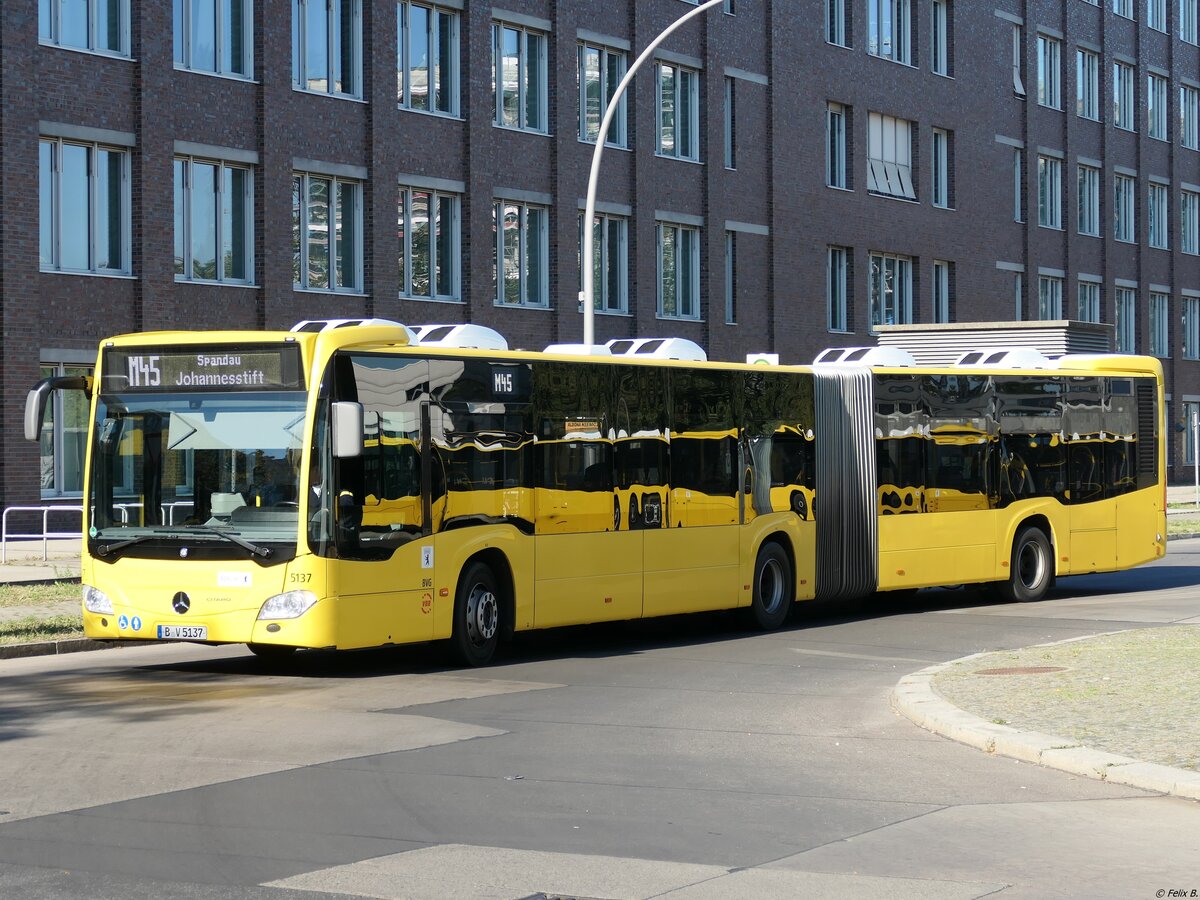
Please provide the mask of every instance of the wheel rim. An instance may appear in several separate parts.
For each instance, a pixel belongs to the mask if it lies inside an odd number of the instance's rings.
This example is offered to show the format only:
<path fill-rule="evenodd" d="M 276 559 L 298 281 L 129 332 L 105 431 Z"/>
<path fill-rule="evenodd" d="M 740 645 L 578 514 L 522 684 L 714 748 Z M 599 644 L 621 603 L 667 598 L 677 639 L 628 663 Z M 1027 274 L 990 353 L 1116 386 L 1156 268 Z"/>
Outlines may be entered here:
<path fill-rule="evenodd" d="M 784 588 L 783 568 L 777 559 L 772 558 L 765 561 L 758 578 L 758 593 L 763 611 L 768 614 L 774 613 L 783 601 Z"/>
<path fill-rule="evenodd" d="M 497 632 L 499 615 L 498 602 L 494 593 L 483 584 L 475 584 L 468 595 L 466 606 L 466 625 L 469 638 L 474 645 L 483 645 L 492 639 Z"/>
<path fill-rule="evenodd" d="M 1044 577 L 1046 564 L 1040 545 L 1034 539 L 1023 543 L 1018 554 L 1017 565 L 1017 571 L 1018 577 L 1023 587 L 1030 590 L 1037 588 L 1041 583 Z"/>

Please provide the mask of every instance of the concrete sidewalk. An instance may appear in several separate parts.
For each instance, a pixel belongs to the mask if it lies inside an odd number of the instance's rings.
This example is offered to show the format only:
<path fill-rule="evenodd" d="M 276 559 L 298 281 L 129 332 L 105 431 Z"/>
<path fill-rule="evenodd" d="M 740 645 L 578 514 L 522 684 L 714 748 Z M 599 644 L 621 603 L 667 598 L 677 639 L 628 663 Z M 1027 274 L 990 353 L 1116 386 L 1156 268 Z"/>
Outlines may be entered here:
<path fill-rule="evenodd" d="M 80 575 L 81 559 L 81 538 L 67 539 L 50 539 L 44 542 L 40 539 L 9 540 L 6 549 L 6 561 L 0 565 L 0 583 L 22 583 L 44 581 L 79 579 Z"/>

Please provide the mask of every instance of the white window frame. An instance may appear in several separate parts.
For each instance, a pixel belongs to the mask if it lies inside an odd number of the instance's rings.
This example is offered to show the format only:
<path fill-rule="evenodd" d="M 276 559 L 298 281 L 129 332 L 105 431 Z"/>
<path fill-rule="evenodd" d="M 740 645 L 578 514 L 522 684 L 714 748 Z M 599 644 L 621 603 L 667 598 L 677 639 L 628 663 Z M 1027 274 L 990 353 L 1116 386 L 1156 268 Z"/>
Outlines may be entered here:
<path fill-rule="evenodd" d="M 550 36 L 544 32 L 507 21 L 495 20 L 491 24 L 491 46 L 492 58 L 491 69 L 493 100 L 493 123 L 495 127 L 544 134 L 548 133 L 548 91 L 547 56 Z M 516 32 L 518 36 L 517 116 L 514 122 L 506 121 L 504 107 L 505 86 L 501 71 L 502 62 L 501 44 L 505 30 Z M 536 120 L 530 121 L 528 102 L 530 89 L 536 92 Z M 531 67 L 537 84 L 530 86 L 528 77 Z"/>
<path fill-rule="evenodd" d="M 549 270 L 550 264 L 549 231 L 550 206 L 526 203 L 514 200 L 497 198 L 493 204 L 493 226 L 494 236 L 493 249 L 494 305 L 506 308 L 524 308 L 549 309 Z M 505 300 L 505 279 L 502 274 L 505 259 L 504 230 L 501 224 L 507 216 L 506 209 L 514 210 L 517 218 L 516 238 L 517 242 L 517 303 Z M 531 272 L 530 263 L 532 254 L 538 259 L 536 277 Z M 537 211 L 535 224 L 530 226 L 530 213 Z"/>
<path fill-rule="evenodd" d="M 1183 336 L 1182 354 L 1184 359 L 1195 360 L 1200 359 L 1200 297 L 1187 296 L 1183 298 L 1182 326 Z"/>
<path fill-rule="evenodd" d="M 1023 26 L 1013 22 L 1012 29 L 1012 72 L 1014 93 L 1025 99 L 1026 92 L 1022 76 L 1022 72 L 1024 68 L 1023 59 Z"/>
<path fill-rule="evenodd" d="M 1100 192 L 1101 172 L 1098 168 L 1080 163 L 1077 167 L 1077 230 L 1080 235 L 1097 237 L 1101 236 Z"/>
<path fill-rule="evenodd" d="M 1170 358 L 1170 351 L 1168 327 L 1169 311 L 1169 295 L 1161 292 L 1151 291 L 1149 297 L 1149 355 L 1161 358 Z"/>
<path fill-rule="evenodd" d="M 826 184 L 830 187 L 849 190 L 849 167 L 847 137 L 847 108 L 840 103 L 828 102 L 826 118 L 826 152 L 827 156 L 826 173 Z"/>
<path fill-rule="evenodd" d="M 938 323 L 951 323 L 950 298 L 952 263 L 942 260 L 934 260 L 932 268 L 932 304 L 933 322 Z"/>
<path fill-rule="evenodd" d="M 254 0 L 243 0 L 241 24 L 226 21 L 226 4 L 220 0 L 210 0 L 214 7 L 214 67 L 197 63 L 192 46 L 194 6 L 203 0 L 174 0 L 174 64 L 176 69 L 214 74 L 237 79 L 252 80 L 254 76 L 253 46 L 254 42 L 253 18 Z M 240 71 L 234 66 L 232 43 L 234 28 L 240 28 L 242 36 Z"/>
<path fill-rule="evenodd" d="M 410 0 L 397 0 L 397 108 L 434 115 L 455 118 L 459 117 L 461 64 L 461 13 L 457 10 L 426 3 L 415 3 Z M 415 6 L 427 14 L 427 25 L 424 36 L 427 57 L 425 106 L 415 103 L 412 56 L 412 10 Z M 444 37 L 447 48 L 447 60 L 437 60 Z M 449 27 L 449 35 L 443 36 L 443 26 Z M 439 98 L 444 98 L 445 103 L 439 104 Z"/>
<path fill-rule="evenodd" d="M 42 236 L 39 230 L 39 251 L 41 271 L 63 274 L 89 274 L 127 275 L 131 274 L 132 229 L 131 148 L 98 142 L 72 140 L 42 135 L 39 140 L 39 170 L 41 145 L 51 146 L 51 180 L 48 197 L 44 193 L 48 187 L 39 179 L 39 207 L 48 200 L 51 220 L 49 224 L 49 248 L 42 248 Z M 87 151 L 87 236 L 88 264 L 86 268 L 67 268 L 62 265 L 62 229 L 64 218 L 64 200 L 62 186 L 62 168 L 63 150 L 65 146 L 81 147 Z M 100 151 L 121 154 L 121 218 L 120 251 L 122 267 L 114 268 L 100 265 L 98 183 L 96 157 Z M 42 259 L 43 250 L 49 250 L 48 258 Z M 39 222 L 39 229 L 45 227 L 45 223 Z"/>
<path fill-rule="evenodd" d="M 1077 115 L 1082 118 L 1096 121 L 1100 121 L 1100 91 L 1099 82 L 1100 60 L 1099 54 L 1083 48 L 1077 48 Z"/>
<path fill-rule="evenodd" d="M 1093 281 L 1082 281 L 1078 282 L 1077 295 L 1077 317 L 1079 321 L 1098 323 L 1101 321 L 1101 283 Z"/>
<path fill-rule="evenodd" d="M 1149 73 L 1147 81 L 1147 117 L 1148 123 L 1147 130 L 1148 136 L 1155 140 L 1169 141 L 1168 110 L 1168 79 L 1155 73 Z"/>
<path fill-rule="evenodd" d="M 63 12 L 62 7 L 65 0 L 39 0 L 39 17 L 38 30 L 40 43 L 58 47 L 123 58 L 129 58 L 131 54 L 130 0 L 119 0 L 119 23 L 118 48 L 104 48 L 100 43 L 98 10 L 106 0 L 87 0 L 87 35 L 85 43 L 69 43 L 64 40 L 62 25 Z"/>
<path fill-rule="evenodd" d="M 1179 12 L 1180 30 L 1180 39 L 1194 45 L 1200 42 L 1200 32 L 1198 32 L 1198 19 L 1200 19 L 1200 0 L 1180 0 Z"/>
<path fill-rule="evenodd" d="M 1039 178 L 1039 202 L 1038 223 L 1040 227 L 1062 230 L 1062 159 L 1039 154 L 1038 160 Z"/>
<path fill-rule="evenodd" d="M 45 418 L 39 442 L 42 451 L 39 455 L 42 469 L 39 479 L 40 498 L 47 499 L 69 497 L 82 497 L 85 465 L 88 423 L 88 405 L 81 392 L 53 391 L 48 399 Z M 71 430 L 75 452 L 73 461 L 77 466 L 78 489 L 67 489 L 67 428 L 66 417 L 68 397 L 75 394 L 79 419 Z M 91 363 L 59 361 L 41 361 L 40 370 L 43 376 L 92 375 L 95 369 Z M 50 467 L 46 466 L 47 455 L 43 452 L 49 449 Z"/>
<path fill-rule="evenodd" d="M 1038 102 L 1041 106 L 1062 110 L 1061 90 L 1061 40 L 1039 32 L 1038 37 Z"/>
<path fill-rule="evenodd" d="M 1113 0 L 1113 10 L 1116 15 L 1130 19 L 1134 19 L 1134 0 Z"/>
<path fill-rule="evenodd" d="M 700 158 L 700 70 L 659 59 L 656 63 L 655 69 L 656 89 L 656 114 L 657 130 L 656 155 L 661 157 L 698 162 Z M 669 146 L 667 140 L 666 111 L 664 103 L 664 93 L 666 89 L 665 70 L 671 70 L 671 98 L 673 106 L 671 130 L 672 136 Z M 687 150 L 683 149 L 684 142 L 680 138 L 680 111 L 685 104 L 687 109 Z"/>
<path fill-rule="evenodd" d="M 902 199 L 917 200 L 911 168 L 913 123 L 904 119 L 872 112 L 868 116 L 868 190 L 873 193 Z"/>
<path fill-rule="evenodd" d="M 847 333 L 849 329 L 849 269 L 852 250 L 848 247 L 836 246 L 828 246 L 827 251 L 827 330 L 832 333 Z"/>
<path fill-rule="evenodd" d="M 1137 195 L 1136 178 L 1118 173 L 1114 177 L 1114 240 L 1125 243 L 1137 243 L 1136 218 Z"/>
<path fill-rule="evenodd" d="M 951 73 L 950 35 L 951 19 L 949 5 L 949 0 L 931 0 L 930 8 L 931 22 L 930 52 L 931 56 L 931 71 L 935 74 L 949 77 Z"/>
<path fill-rule="evenodd" d="M 667 221 L 657 221 L 656 226 L 657 266 L 657 314 L 659 318 L 697 321 L 701 320 L 700 307 L 700 231 L 698 227 Z M 676 248 L 673 269 L 675 297 L 666 297 L 665 268 L 665 258 L 664 249 L 667 232 L 673 234 Z M 678 249 L 685 238 L 691 246 L 691 254 L 689 278 L 692 289 L 689 296 L 684 297 L 680 288 L 682 265 Z M 675 307 L 673 312 L 667 312 L 668 300 Z"/>
<path fill-rule="evenodd" d="M 1183 189 L 1180 196 L 1180 236 L 1181 251 L 1186 254 L 1195 255 L 1200 255 L 1200 193 Z"/>
<path fill-rule="evenodd" d="M 1059 320 L 1063 318 L 1062 295 L 1063 281 L 1062 277 L 1040 275 L 1037 319 L 1041 321 Z"/>
<path fill-rule="evenodd" d="M 950 160 L 952 143 L 951 134 L 947 129 L 933 128 L 931 146 L 931 202 L 934 207 L 946 209 L 951 208 L 952 193 L 950 176 L 951 168 Z"/>
<path fill-rule="evenodd" d="M 1167 0 L 1147 0 L 1147 24 L 1149 28 L 1165 33 L 1168 31 L 1167 14 Z"/>
<path fill-rule="evenodd" d="M 867 0 L 868 44 L 868 53 L 873 56 L 906 65 L 911 65 L 911 30 L 912 26 L 911 11 L 911 0 Z"/>
<path fill-rule="evenodd" d="M 1135 72 L 1133 65 L 1117 61 L 1114 65 L 1113 88 L 1113 101 L 1114 105 L 1113 120 L 1115 127 L 1123 130 L 1136 131 L 1136 105 Z"/>
<path fill-rule="evenodd" d="M 340 7 L 332 0 L 292 0 L 292 23 L 293 88 L 301 92 L 355 99 L 363 98 L 363 27 L 362 0 L 351 0 L 351 55 L 350 72 L 354 83 L 349 91 L 344 84 L 338 90 L 335 61 L 340 50 L 336 38 L 335 21 L 340 22 Z M 326 68 L 324 89 L 312 86 L 312 79 L 306 67 L 308 36 L 308 7 L 325 5 Z M 344 30 L 346 24 L 342 22 L 339 27 Z"/>
<path fill-rule="evenodd" d="M 1169 185 L 1156 182 L 1150 182 L 1148 186 L 1148 243 L 1150 247 L 1157 249 L 1169 249 Z"/>
<path fill-rule="evenodd" d="M 299 281 L 293 278 L 293 290 L 345 294 L 361 294 L 363 282 L 364 238 L 363 225 L 364 183 L 356 179 L 349 179 L 319 172 L 293 171 L 293 195 L 295 199 L 296 179 L 300 181 L 299 206 L 293 206 L 293 233 L 299 238 Z M 344 283 L 338 279 L 336 237 L 330 240 L 328 220 L 326 226 L 326 243 L 329 262 L 327 286 L 313 285 L 309 279 L 309 249 L 311 241 L 309 237 L 309 186 L 313 178 L 329 182 L 328 203 L 330 221 L 334 218 L 339 186 L 351 188 L 355 208 L 352 218 L 355 239 L 354 256 L 351 273 L 353 283 Z M 295 260 L 297 247 L 293 243 L 293 260 Z"/>
<path fill-rule="evenodd" d="M 400 278 L 398 296 L 407 299 L 449 302 L 461 302 L 461 194 L 451 191 L 442 191 L 400 184 L 397 197 L 397 221 L 403 221 L 401 242 L 397 249 Z M 425 194 L 430 212 L 428 226 L 429 289 L 427 293 L 416 293 L 413 288 L 415 266 L 414 237 L 415 233 L 413 209 L 415 194 Z M 449 243 L 449 272 L 438 279 L 435 273 L 438 257 L 444 241 Z M 435 216 L 440 217 L 443 201 L 449 201 L 449 222 L 434 226 Z M 448 290 L 437 290 L 444 284 Z"/>
<path fill-rule="evenodd" d="M 593 245 L 600 271 L 593 276 L 593 299 L 595 314 L 628 315 L 629 249 L 629 221 L 627 217 L 598 213 L 593 217 Z M 582 291 L 583 211 L 578 215 L 579 239 L 579 284 Z M 613 260 L 606 236 L 613 225 L 617 230 L 617 258 Z M 615 269 L 617 276 L 617 297 L 612 297 L 609 288 L 609 280 L 605 274 L 611 269 Z"/>
<path fill-rule="evenodd" d="M 610 61 L 615 65 L 617 85 L 626 73 L 628 65 L 628 55 L 625 51 L 593 42 L 583 41 L 578 44 L 578 64 L 577 69 L 579 113 L 579 141 L 594 144 L 598 137 L 599 127 L 610 105 L 608 74 Z M 612 120 L 606 142 L 606 146 L 625 148 L 629 146 L 628 133 L 627 94 L 622 94 L 617 110 Z M 595 135 L 589 125 L 589 115 L 587 89 L 589 81 L 585 66 L 585 59 L 590 52 L 598 56 L 599 76 L 598 80 L 599 108 L 595 123 Z"/>
<path fill-rule="evenodd" d="M 1115 292 L 1114 322 L 1116 330 L 1116 352 L 1131 353 L 1136 353 L 1136 289 L 1124 287 L 1118 287 Z"/>
<path fill-rule="evenodd" d="M 176 282 L 253 284 L 255 275 L 254 241 L 254 171 L 252 166 L 216 159 L 183 155 L 176 155 L 173 162 L 182 164 L 183 189 L 183 210 L 175 209 L 175 230 L 177 239 L 181 238 L 182 258 L 175 261 L 177 268 L 174 275 Z M 215 228 L 216 269 L 214 278 L 198 277 L 194 271 L 193 238 L 194 167 L 198 163 L 216 167 Z M 224 212 L 226 184 L 225 173 L 230 170 L 238 170 L 244 173 L 243 221 L 242 225 L 245 245 L 245 277 L 226 276 L 223 258 L 225 219 Z M 182 225 L 182 236 L 178 233 Z"/>
<path fill-rule="evenodd" d="M 837 46 L 848 47 L 846 36 L 846 4 L 849 0 L 826 0 L 825 7 L 825 38 L 827 43 Z"/>
<path fill-rule="evenodd" d="M 1200 88 L 1191 85 L 1181 84 L 1180 89 L 1180 140 L 1183 147 L 1195 150 L 1200 150 Z"/>
<path fill-rule="evenodd" d="M 912 274 L 913 262 L 911 257 L 875 251 L 869 253 L 870 266 L 868 276 L 869 290 L 870 330 L 873 334 L 878 326 L 884 324 L 908 324 L 912 322 Z M 891 290 L 892 298 L 889 302 L 886 296 L 888 292 L 885 283 L 890 275 L 893 286 Z"/>

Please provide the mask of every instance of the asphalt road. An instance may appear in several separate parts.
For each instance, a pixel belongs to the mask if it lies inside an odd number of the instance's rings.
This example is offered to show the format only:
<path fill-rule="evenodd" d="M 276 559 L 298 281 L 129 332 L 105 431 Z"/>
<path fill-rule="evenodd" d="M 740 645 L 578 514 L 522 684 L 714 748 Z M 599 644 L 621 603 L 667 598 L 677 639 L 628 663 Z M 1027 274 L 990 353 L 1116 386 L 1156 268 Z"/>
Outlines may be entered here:
<path fill-rule="evenodd" d="M 966 654 L 1200 617 L 1200 541 L 1180 541 L 1161 563 L 1134 572 L 1062 580 L 1052 600 L 1033 605 L 990 605 L 968 592 L 923 592 L 902 602 L 874 601 L 855 613 L 809 610 L 782 632 L 744 633 L 725 615 L 531 635 L 510 648 L 498 665 L 478 672 L 445 668 L 435 647 L 339 655 L 312 653 L 273 671 L 240 649 L 173 645 L 0 662 L 0 898 L 282 898 L 348 896 L 404 898 L 573 896 L 595 898 L 839 897 L 1156 897 L 1160 891 L 1200 889 L 1200 805 L 997 758 L 929 734 L 889 710 L 888 691 L 903 674 Z"/>

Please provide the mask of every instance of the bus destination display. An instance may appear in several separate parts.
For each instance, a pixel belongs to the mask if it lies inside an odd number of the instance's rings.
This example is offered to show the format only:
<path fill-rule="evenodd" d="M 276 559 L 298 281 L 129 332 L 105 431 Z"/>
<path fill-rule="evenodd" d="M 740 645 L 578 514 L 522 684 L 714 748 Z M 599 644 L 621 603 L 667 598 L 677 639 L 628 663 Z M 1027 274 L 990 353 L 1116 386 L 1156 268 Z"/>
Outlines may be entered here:
<path fill-rule="evenodd" d="M 293 346 L 253 347 L 225 346 L 157 349 L 150 347 L 105 351 L 104 389 L 109 392 L 134 391 L 247 390 L 295 390 L 303 388 L 299 347 Z"/>

